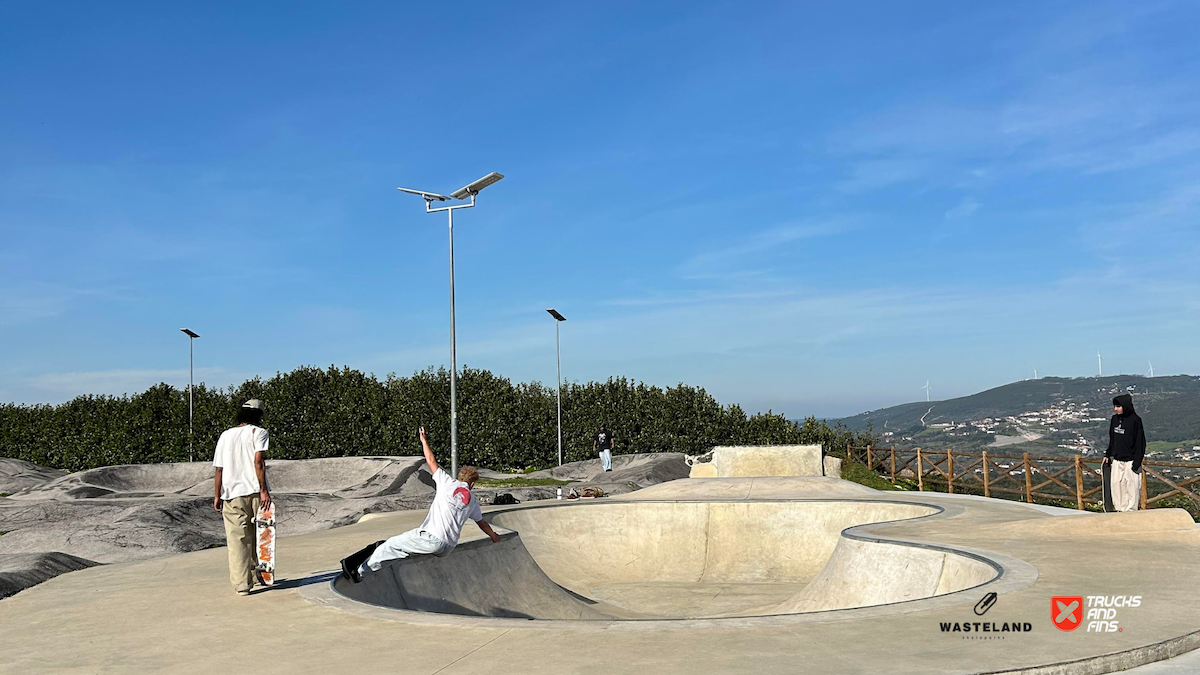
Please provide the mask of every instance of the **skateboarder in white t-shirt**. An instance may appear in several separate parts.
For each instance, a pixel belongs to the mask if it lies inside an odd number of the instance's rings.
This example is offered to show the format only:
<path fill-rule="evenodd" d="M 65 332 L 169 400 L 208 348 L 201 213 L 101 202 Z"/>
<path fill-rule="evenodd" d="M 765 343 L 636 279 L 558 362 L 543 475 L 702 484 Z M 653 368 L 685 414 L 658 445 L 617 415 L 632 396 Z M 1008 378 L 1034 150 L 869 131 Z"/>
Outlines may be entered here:
<path fill-rule="evenodd" d="M 229 558 L 230 580 L 238 595 L 248 595 L 257 580 L 261 585 L 266 585 L 261 576 L 256 579 L 255 570 L 258 561 L 255 549 L 255 517 L 259 508 L 269 506 L 272 502 L 266 473 L 265 454 L 269 445 L 269 433 L 261 426 L 265 407 L 260 399 L 250 399 L 240 407 L 237 414 L 237 426 L 224 431 L 218 440 L 213 463 L 215 468 L 213 509 L 223 514 Z"/>
<path fill-rule="evenodd" d="M 461 530 L 468 518 L 474 520 L 480 529 L 496 544 L 500 538 L 483 518 L 479 504 L 470 490 L 479 477 L 478 470 L 470 466 L 461 467 L 457 481 L 439 467 L 427 442 L 425 431 L 422 426 L 420 433 L 424 456 L 436 484 L 436 493 L 428 514 L 421 526 L 368 547 L 342 560 L 343 575 L 358 583 L 363 576 L 379 570 L 385 561 L 417 555 L 445 556 L 457 545 Z"/>

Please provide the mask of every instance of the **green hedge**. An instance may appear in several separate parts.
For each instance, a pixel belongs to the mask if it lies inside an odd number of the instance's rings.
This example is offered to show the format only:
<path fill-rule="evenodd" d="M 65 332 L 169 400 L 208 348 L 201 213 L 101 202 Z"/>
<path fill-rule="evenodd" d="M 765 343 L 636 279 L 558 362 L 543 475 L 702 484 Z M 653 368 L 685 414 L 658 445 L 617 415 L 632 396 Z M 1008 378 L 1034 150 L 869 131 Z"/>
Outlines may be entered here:
<path fill-rule="evenodd" d="M 220 432 L 232 425 L 237 405 L 249 398 L 262 398 L 268 406 L 264 424 L 272 433 L 271 457 L 294 459 L 355 455 L 418 455 L 417 429 L 424 424 L 440 459 L 449 460 L 449 378 L 446 369 L 420 371 L 409 377 L 389 376 L 385 381 L 352 369 L 303 367 L 265 380 L 256 378 L 225 390 L 196 386 L 194 440 L 197 460 L 210 458 Z M 738 405 L 722 406 L 702 389 L 683 385 L 664 389 L 613 377 L 606 382 L 568 383 L 563 388 L 563 442 L 566 462 L 592 458 L 592 436 L 602 420 L 615 435 L 618 453 L 675 452 L 699 453 L 719 444 L 821 443 L 828 451 L 870 443 L 871 436 L 810 418 L 798 423 L 771 412 L 747 416 Z M 115 464 L 187 461 L 188 457 L 188 404 L 186 391 L 161 383 L 132 397 L 82 396 L 59 406 L 0 404 L 0 455 L 73 471 Z M 499 468 L 545 468 L 557 463 L 555 389 L 536 383 L 515 383 L 484 370 L 464 368 L 458 384 L 460 463 Z"/>

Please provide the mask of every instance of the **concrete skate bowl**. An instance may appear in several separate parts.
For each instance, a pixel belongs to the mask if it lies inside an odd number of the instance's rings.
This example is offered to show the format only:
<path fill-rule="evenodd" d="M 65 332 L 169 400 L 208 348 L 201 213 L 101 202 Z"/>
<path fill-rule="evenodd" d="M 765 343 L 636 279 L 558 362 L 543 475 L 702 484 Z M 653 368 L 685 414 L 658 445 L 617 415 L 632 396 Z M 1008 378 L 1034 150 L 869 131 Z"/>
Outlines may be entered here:
<path fill-rule="evenodd" d="M 176 496 L 211 496 L 214 470 L 209 462 L 110 466 L 74 473 L 12 495 L 12 499 L 58 499 L 137 498 Z M 272 491 L 282 493 L 324 493 L 346 498 L 377 496 L 399 492 L 406 481 L 419 479 L 416 475 L 423 459 L 415 457 L 337 457 L 309 460 L 268 460 L 268 476 Z"/>
<path fill-rule="evenodd" d="M 487 514 L 493 525 L 510 530 L 499 545 L 481 539 L 463 544 L 444 559 L 426 556 L 393 561 L 358 585 L 337 578 L 332 589 L 349 599 L 392 609 L 473 616 L 577 621 L 730 619 L 877 606 L 931 598 L 981 585 L 999 577 L 1000 566 L 978 556 L 948 549 L 882 541 L 844 531 L 861 525 L 924 517 L 941 512 L 929 505 L 872 500 L 681 502 L 595 502 L 518 508 Z"/>

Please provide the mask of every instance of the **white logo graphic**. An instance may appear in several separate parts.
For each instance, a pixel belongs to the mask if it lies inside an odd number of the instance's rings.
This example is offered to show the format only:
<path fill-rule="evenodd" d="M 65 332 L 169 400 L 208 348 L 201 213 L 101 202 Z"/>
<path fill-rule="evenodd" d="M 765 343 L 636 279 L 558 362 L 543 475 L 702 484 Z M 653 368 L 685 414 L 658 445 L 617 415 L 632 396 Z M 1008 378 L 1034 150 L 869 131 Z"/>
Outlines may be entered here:
<path fill-rule="evenodd" d="M 1134 608 L 1140 607 L 1142 596 L 1087 596 L 1087 611 L 1085 619 L 1087 620 L 1087 632 L 1123 632 L 1123 627 L 1119 626 L 1117 618 L 1117 609 Z"/>

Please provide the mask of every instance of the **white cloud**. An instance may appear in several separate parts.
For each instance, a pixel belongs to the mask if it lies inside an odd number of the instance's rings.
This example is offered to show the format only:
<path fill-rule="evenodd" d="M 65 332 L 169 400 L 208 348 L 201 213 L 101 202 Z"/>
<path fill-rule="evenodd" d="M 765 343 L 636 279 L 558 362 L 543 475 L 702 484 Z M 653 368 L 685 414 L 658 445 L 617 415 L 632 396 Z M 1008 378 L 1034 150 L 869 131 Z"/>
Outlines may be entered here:
<path fill-rule="evenodd" d="M 977 212 L 981 205 L 977 201 L 970 197 L 965 197 L 958 205 L 945 212 L 945 219 L 950 221 L 966 219 L 971 217 Z"/>
<path fill-rule="evenodd" d="M 1146 3 L 1136 6 L 1114 4 L 1089 8 L 994 46 L 1001 53 L 1010 52 L 990 76 L 1006 85 L 980 90 L 973 81 L 942 89 L 950 94 L 891 100 L 887 106 L 838 128 L 825 140 L 832 155 L 842 161 L 850 177 L 835 185 L 841 192 L 864 192 L 904 183 L 915 183 L 925 188 L 953 186 L 979 166 L 988 166 L 993 179 L 1018 178 L 1049 171 L 1090 175 L 1178 163 L 1196 164 L 1200 157 L 1200 134 L 1193 123 L 1200 111 L 1195 84 L 1184 69 L 1154 68 L 1107 43 L 1116 36 L 1125 41 L 1153 39 L 1138 23 L 1171 8 L 1171 3 Z"/>
<path fill-rule="evenodd" d="M 30 323 L 58 316 L 68 311 L 79 299 L 107 295 L 108 292 L 95 289 L 81 289 L 41 282 L 16 282 L 8 281 L 0 290 L 0 326 L 12 326 Z"/>
<path fill-rule="evenodd" d="M 188 382 L 189 371 L 185 368 L 164 370 L 146 369 L 119 369 L 100 371 L 50 373 L 22 378 L 28 400 L 56 402 L 87 394 L 120 395 L 137 393 L 163 381 L 177 387 L 185 387 Z M 205 383 L 211 387 L 223 387 L 240 382 L 247 378 L 218 367 L 195 368 L 195 380 L 197 384 Z"/>
<path fill-rule="evenodd" d="M 926 175 L 932 168 L 931 162 L 924 159 L 873 159 L 854 163 L 850 169 L 850 177 L 837 183 L 836 188 L 845 193 L 859 193 L 914 180 Z"/>
<path fill-rule="evenodd" d="M 698 254 L 685 261 L 679 268 L 684 277 L 709 276 L 713 274 L 724 275 L 760 257 L 790 243 L 813 238 L 839 235 L 855 229 L 861 219 L 850 214 L 829 219 L 808 221 L 780 226 L 761 231 Z"/>

